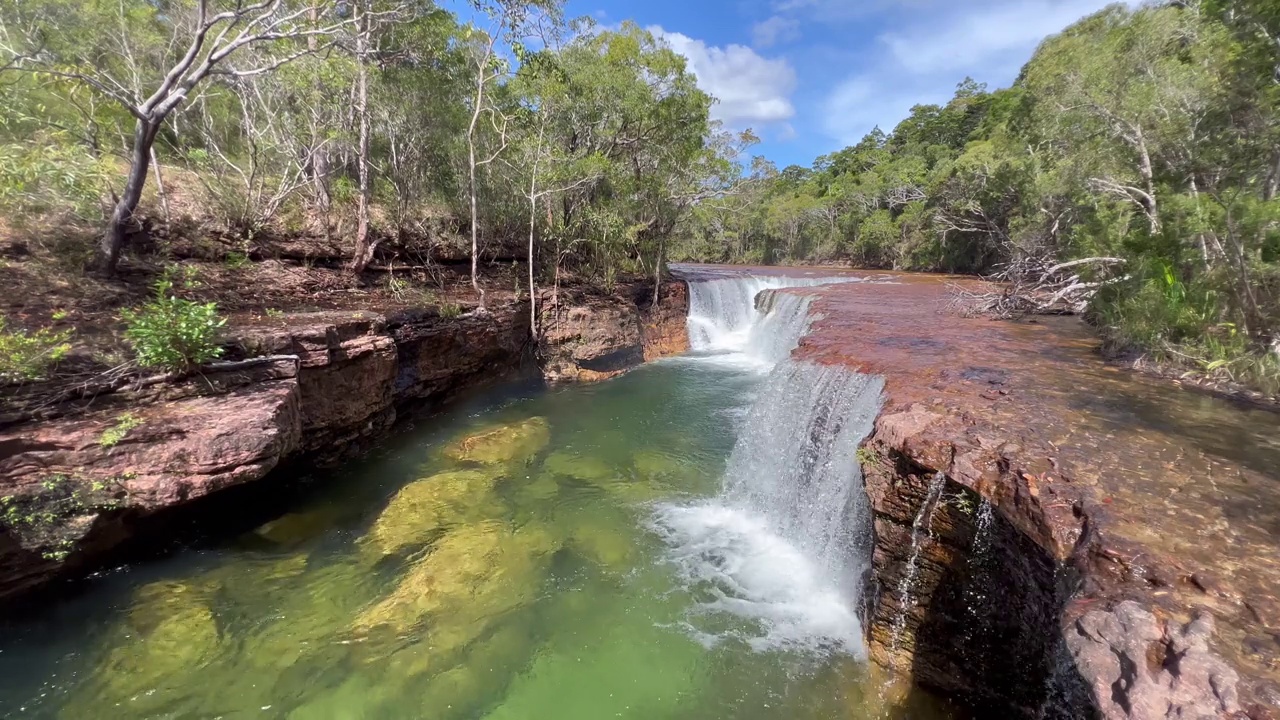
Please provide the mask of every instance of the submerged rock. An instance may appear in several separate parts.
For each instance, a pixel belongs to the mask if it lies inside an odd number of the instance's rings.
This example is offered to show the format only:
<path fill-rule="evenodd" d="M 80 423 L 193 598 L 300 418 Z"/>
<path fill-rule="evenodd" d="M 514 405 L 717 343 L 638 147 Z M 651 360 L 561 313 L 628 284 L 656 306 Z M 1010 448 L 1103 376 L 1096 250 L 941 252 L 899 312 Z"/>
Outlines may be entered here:
<path fill-rule="evenodd" d="M 416 642 L 395 652 L 382 664 L 370 667 L 379 674 L 381 684 L 396 688 L 401 712 L 407 707 L 424 710 L 432 720 L 447 720 L 476 717 L 477 711 L 502 695 L 511 680 L 528 661 L 534 648 L 528 623 L 508 622 L 462 646 L 444 649 L 430 641 Z"/>
<path fill-rule="evenodd" d="M 559 483 L 554 475 L 544 473 L 531 480 L 521 483 L 515 492 L 515 505 L 519 508 L 523 508 L 533 504 L 543 503 L 552 499 L 559 495 L 561 488 Z"/>
<path fill-rule="evenodd" d="M 642 450 L 633 454 L 633 465 L 636 472 L 641 478 L 650 481 L 661 481 L 679 477 L 685 472 L 685 468 L 675 459 L 668 455 L 660 452 L 648 450 Z"/>
<path fill-rule="evenodd" d="M 583 455 L 562 451 L 556 451 L 547 456 L 543 464 L 544 469 L 555 474 L 576 478 L 589 482 L 596 482 L 614 479 L 618 476 L 617 471 L 606 462 L 596 457 Z"/>
<path fill-rule="evenodd" d="M 531 602 L 538 594 L 546 559 L 557 545 L 551 534 L 539 527 L 528 527 L 513 531 L 509 525 L 496 521 L 484 521 L 461 526 L 444 535 L 426 556 L 412 566 L 392 593 L 360 614 L 352 627 L 358 635 L 367 635 L 381 627 L 397 635 L 412 631 L 430 615 L 448 613 L 445 621 L 427 628 L 430 644 L 443 651 L 461 647 L 482 633 L 489 622 L 501 614 Z"/>
<path fill-rule="evenodd" d="M 573 549 L 586 558 L 603 567 L 618 570 L 629 569 L 634 549 L 634 541 L 618 522 L 611 522 L 608 517 L 586 516 L 572 528 L 570 539 Z"/>
<path fill-rule="evenodd" d="M 493 496 L 494 486 L 500 476 L 495 469 L 482 469 L 445 472 L 405 485 L 392 499 L 360 542 L 362 546 L 385 556 L 427 544 L 444 530 L 466 521 L 478 519 L 494 512 L 496 500 Z"/>
<path fill-rule="evenodd" d="M 145 586 L 138 591 L 133 606 L 112 639 L 114 644 L 80 691 L 65 703 L 60 714 L 64 718 L 104 717 L 116 711 L 104 712 L 104 708 L 116 708 L 126 716 L 139 717 L 168 712 L 180 693 L 199 685 L 197 677 L 203 667 L 216 657 L 219 647 L 219 629 L 207 601 L 209 593 L 205 588 L 174 582 L 161 582 Z"/>
<path fill-rule="evenodd" d="M 299 545 L 319 536 L 332 527 L 340 513 L 339 508 L 329 505 L 325 505 L 294 512 L 289 512 L 256 528 L 252 534 L 256 537 L 276 545 L 285 546 L 294 546 Z"/>
<path fill-rule="evenodd" d="M 545 418 L 535 417 L 524 421 L 502 425 L 470 435 L 444 449 L 444 455 L 453 461 L 487 464 L 515 463 L 525 461 L 537 454 L 550 441 L 550 426 Z"/>

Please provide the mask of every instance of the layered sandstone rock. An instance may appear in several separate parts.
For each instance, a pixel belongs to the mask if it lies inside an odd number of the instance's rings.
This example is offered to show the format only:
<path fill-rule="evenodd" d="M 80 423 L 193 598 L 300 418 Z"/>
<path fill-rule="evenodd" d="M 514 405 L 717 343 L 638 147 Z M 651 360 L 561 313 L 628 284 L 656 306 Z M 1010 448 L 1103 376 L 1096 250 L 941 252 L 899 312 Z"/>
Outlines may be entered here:
<path fill-rule="evenodd" d="M 541 331 L 539 353 L 544 375 L 550 381 L 595 381 L 615 376 L 645 361 L 680 353 L 688 349 L 686 319 L 688 307 L 688 290 L 684 282 L 665 282 L 654 305 L 651 285 L 639 284 L 621 293 L 605 295 L 587 294 L 558 305 L 544 305 L 540 321 Z"/>
<path fill-rule="evenodd" d="M 1107 367 L 1091 354 L 1092 339 L 1078 327 L 993 322 L 949 313 L 947 285 L 939 279 L 902 275 L 892 285 L 846 284 L 821 290 L 812 310 L 820 317 L 796 354 L 810 361 L 845 365 L 886 378 L 885 407 L 861 453 L 875 536 L 866 615 L 872 658 L 927 686 L 939 689 L 991 717 L 1080 718 L 1268 718 L 1280 704 L 1280 651 L 1268 613 L 1280 576 L 1276 537 L 1256 514 L 1268 505 L 1267 456 L 1240 450 L 1243 439 L 1275 418 L 1250 417 L 1219 407 L 1211 417 L 1194 396 Z"/>
<path fill-rule="evenodd" d="M 285 463 L 330 464 L 369 447 L 402 415 L 432 410 L 467 389 L 509 378 L 524 370 L 531 357 L 528 304 L 510 303 L 456 317 L 443 317 L 434 309 L 413 309 L 384 314 L 356 311 L 300 313 L 236 328 L 226 361 L 180 381 L 162 377 L 113 381 L 30 412 L 0 417 L 0 601 L 18 597 L 57 578 L 81 575 L 107 560 L 124 542 L 177 509 L 224 490 L 258 481 Z M 627 346 L 608 365 L 610 375 L 653 356 L 677 350 L 676 333 L 682 333 L 687 292 L 682 282 L 667 283 L 657 312 L 649 312 L 650 285 L 627 286 L 606 302 L 617 314 L 586 312 L 583 328 L 613 339 L 598 344 L 597 353 L 613 354 L 611 342 Z M 487 462 L 487 444 L 474 440 L 463 461 Z M 546 443 L 546 428 L 525 428 L 536 448 Z M 548 377 L 590 379 L 593 374 L 548 371 Z M 575 356 L 590 365 L 591 352 Z"/>

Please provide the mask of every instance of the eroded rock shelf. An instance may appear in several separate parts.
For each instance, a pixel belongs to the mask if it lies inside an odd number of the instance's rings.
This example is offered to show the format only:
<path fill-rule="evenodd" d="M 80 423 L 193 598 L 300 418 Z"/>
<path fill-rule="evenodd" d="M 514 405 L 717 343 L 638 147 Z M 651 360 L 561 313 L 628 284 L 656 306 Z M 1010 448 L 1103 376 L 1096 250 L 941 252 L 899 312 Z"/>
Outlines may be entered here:
<path fill-rule="evenodd" d="M 291 314 L 267 325 L 234 328 L 229 361 L 178 382 L 125 385 L 115 391 L 41 410 L 39 416 L 17 419 L 0 430 L 0 490 L 6 515 L 0 534 L 0 602 L 20 598 L 58 579 L 79 577 L 111 560 L 114 550 L 173 510 L 233 487 L 284 476 L 275 470 L 287 465 L 327 465 L 367 450 L 388 433 L 399 418 L 433 411 L 463 392 L 530 372 L 544 372 L 549 379 L 596 379 L 617 374 L 647 359 L 682 351 L 687 294 L 681 282 L 666 283 L 654 308 L 652 285 L 620 286 L 615 294 L 567 297 L 541 317 L 548 332 L 536 346 L 530 339 L 528 302 L 491 307 L 487 312 L 444 318 L 432 309 Z"/>
<path fill-rule="evenodd" d="M 948 310 L 947 284 L 940 278 L 903 275 L 888 285 L 844 284 L 822 289 L 813 307 L 819 319 L 796 353 L 813 361 L 845 365 L 886 378 L 886 403 L 862 454 L 876 537 L 869 635 L 874 658 L 979 707 L 1003 715 L 1128 718 L 1274 716 L 1280 706 L 1280 493 L 1280 414 L 1234 405 L 1104 364 L 1093 350 L 1095 341 L 1073 320 L 1012 323 L 960 317 Z M 945 490 L 921 539 L 910 598 L 899 592 L 919 515 L 936 473 L 945 476 Z M 892 638 L 906 604 L 905 630 Z"/>

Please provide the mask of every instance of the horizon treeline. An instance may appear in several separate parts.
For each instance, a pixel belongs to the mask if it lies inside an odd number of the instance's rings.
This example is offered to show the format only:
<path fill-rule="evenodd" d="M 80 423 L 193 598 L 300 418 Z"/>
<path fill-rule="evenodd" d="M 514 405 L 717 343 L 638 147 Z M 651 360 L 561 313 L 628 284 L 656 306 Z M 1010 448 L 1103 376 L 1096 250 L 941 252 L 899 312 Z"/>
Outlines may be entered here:
<path fill-rule="evenodd" d="M 1042 43 L 1010 88 L 994 90 L 966 79 L 946 105 L 919 105 L 890 133 L 876 128 L 858 143 L 816 159 L 812 166 L 775 170 L 736 197 L 700 205 L 682 228 L 676 253 L 679 258 L 742 263 L 843 263 L 858 267 L 993 275 L 1030 287 L 1044 279 L 1046 288 L 1087 292 L 1087 311 L 1117 349 L 1153 352 L 1276 389 L 1280 326 L 1280 4 L 1258 0 L 1188 0 L 1131 7 L 1117 4 L 1085 18 Z"/>

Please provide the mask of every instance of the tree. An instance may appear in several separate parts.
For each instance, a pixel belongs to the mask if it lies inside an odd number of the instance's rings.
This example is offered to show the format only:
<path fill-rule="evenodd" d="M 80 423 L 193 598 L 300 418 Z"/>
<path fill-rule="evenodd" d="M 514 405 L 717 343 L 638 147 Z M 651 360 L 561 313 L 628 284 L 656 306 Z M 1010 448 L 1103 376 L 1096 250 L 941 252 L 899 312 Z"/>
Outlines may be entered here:
<path fill-rule="evenodd" d="M 21 45 L 5 47 L 8 67 L 82 83 L 120 104 L 135 120 L 128 171 L 122 193 L 118 196 L 99 249 L 99 266 L 105 272 L 114 273 L 151 167 L 155 140 L 165 120 L 212 74 L 244 79 L 266 73 L 319 48 L 297 43 L 314 37 L 330 40 L 350 20 L 331 17 L 315 25 L 309 19 L 327 15 L 319 4 L 292 5 L 282 0 L 264 0 L 249 4 L 238 2 L 221 12 L 212 12 L 209 0 L 197 0 L 191 16 L 163 14 L 153 7 L 147 22 L 172 26 L 174 47 L 186 46 L 180 57 L 165 71 L 150 94 L 145 97 L 78 49 L 73 39 L 57 32 L 57 22 L 75 9 L 64 2 L 42 4 L 29 11 L 22 7 L 6 7 L 5 17 L 13 17 L 26 33 L 15 39 L 6 20 L 5 37 Z M 267 60 L 251 67 L 237 68 L 229 63 L 238 50 L 256 45 L 268 45 L 275 52 Z M 54 37 L 59 42 L 45 42 Z"/>

